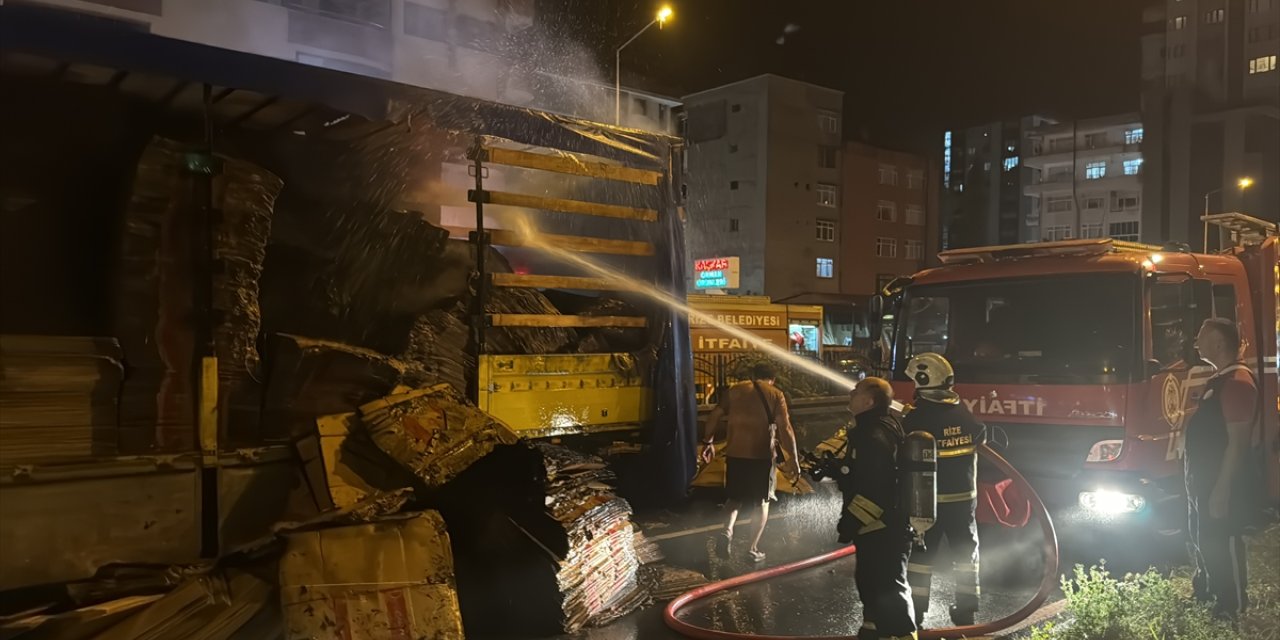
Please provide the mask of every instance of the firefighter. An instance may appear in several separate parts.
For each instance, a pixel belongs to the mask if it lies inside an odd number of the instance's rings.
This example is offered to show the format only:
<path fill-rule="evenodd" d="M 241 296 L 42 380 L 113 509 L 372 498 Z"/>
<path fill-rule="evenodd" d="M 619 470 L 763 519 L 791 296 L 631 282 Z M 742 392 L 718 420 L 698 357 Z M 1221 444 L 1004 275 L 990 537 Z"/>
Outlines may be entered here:
<path fill-rule="evenodd" d="M 923 538 L 924 547 L 914 549 L 908 569 L 917 624 L 921 624 L 929 606 L 933 568 L 939 555 L 938 548 L 945 536 L 952 557 L 955 580 L 955 600 L 950 609 L 951 620 L 958 625 L 972 625 L 979 606 L 979 558 L 976 516 L 977 495 L 976 478 L 976 447 L 985 441 L 985 426 L 965 407 L 954 390 L 954 372 L 949 362 L 938 353 L 923 353 L 915 356 L 908 362 L 906 372 L 916 384 L 915 407 L 905 416 L 904 427 L 907 432 L 919 430 L 931 433 L 937 440 L 937 520 Z"/>
<path fill-rule="evenodd" d="M 843 543 L 854 542 L 858 548 L 855 578 L 858 593 L 863 605 L 863 625 L 858 634 L 859 640 L 873 640 L 879 638 L 916 638 L 916 629 L 906 572 L 912 537 L 906 516 L 898 505 L 898 450 L 904 436 L 900 421 L 891 414 L 892 388 L 883 378 L 867 377 L 851 391 L 849 409 L 854 415 L 854 424 L 848 429 L 844 463 L 837 478 L 845 504 L 838 526 L 839 540 Z"/>

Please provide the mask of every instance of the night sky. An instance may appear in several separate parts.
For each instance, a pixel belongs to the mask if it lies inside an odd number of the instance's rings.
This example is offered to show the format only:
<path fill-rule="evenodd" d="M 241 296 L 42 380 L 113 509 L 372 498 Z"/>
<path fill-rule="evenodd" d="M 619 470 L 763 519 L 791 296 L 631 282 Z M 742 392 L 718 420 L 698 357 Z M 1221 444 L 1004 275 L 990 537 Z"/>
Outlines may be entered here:
<path fill-rule="evenodd" d="M 991 0 L 963 2 L 951 0 L 673 0 L 676 18 L 663 30 L 652 29 L 624 51 L 624 66 L 653 79 L 654 90 L 685 94 L 763 73 L 776 73 L 845 91 L 845 137 L 906 150 L 933 151 L 942 129 L 1038 112 L 1064 118 L 1093 116 L 1138 109 L 1142 0 Z M 596 52 L 611 77 L 614 48 L 650 20 L 660 3 L 652 0 L 538 0 L 539 23 L 558 34 L 570 36 Z"/>

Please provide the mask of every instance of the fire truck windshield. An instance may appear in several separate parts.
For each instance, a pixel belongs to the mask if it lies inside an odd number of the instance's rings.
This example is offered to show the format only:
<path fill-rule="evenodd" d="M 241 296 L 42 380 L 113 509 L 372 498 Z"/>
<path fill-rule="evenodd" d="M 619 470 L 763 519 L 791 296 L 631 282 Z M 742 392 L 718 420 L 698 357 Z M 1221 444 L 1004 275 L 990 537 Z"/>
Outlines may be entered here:
<path fill-rule="evenodd" d="M 1108 384 L 1128 381 L 1140 351 L 1138 324 L 1140 295 L 1139 280 L 1131 274 L 1091 274 L 909 286 L 903 296 L 895 356 L 895 372 L 902 377 L 902 368 L 912 355 L 929 351 L 941 353 L 952 363 L 960 383 L 1013 384 Z"/>

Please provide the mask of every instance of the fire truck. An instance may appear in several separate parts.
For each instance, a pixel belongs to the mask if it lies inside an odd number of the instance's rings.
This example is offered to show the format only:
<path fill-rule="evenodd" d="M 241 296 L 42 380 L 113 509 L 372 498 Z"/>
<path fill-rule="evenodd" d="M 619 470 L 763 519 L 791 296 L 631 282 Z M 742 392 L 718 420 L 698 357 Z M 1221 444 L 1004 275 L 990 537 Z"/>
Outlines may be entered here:
<path fill-rule="evenodd" d="M 988 426 L 991 439 L 1065 523 L 1138 523 L 1149 531 L 1177 532 L 1186 518 L 1181 478 L 1183 430 L 1213 369 L 1191 365 L 1190 349 L 1201 322 L 1214 316 L 1238 322 L 1245 345 L 1244 360 L 1259 378 L 1259 402 L 1272 498 L 1280 496 L 1280 407 L 1277 403 L 1277 294 L 1280 283 L 1275 224 L 1230 212 L 1205 217 L 1234 241 L 1219 251 L 1196 255 L 1182 246 L 1155 247 L 1103 238 L 942 251 L 939 266 L 892 284 L 875 303 L 881 305 L 881 363 L 890 370 L 898 397 L 911 398 L 912 384 L 903 369 L 914 353 L 941 352 L 954 365 L 960 398 Z"/>

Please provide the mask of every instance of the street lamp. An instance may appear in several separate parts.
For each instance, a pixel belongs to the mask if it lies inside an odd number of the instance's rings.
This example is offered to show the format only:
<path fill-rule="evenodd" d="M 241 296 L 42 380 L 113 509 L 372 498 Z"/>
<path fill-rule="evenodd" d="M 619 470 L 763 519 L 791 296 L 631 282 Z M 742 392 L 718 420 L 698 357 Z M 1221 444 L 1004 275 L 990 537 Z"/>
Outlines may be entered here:
<path fill-rule="evenodd" d="M 628 40 L 619 47 L 617 49 L 615 53 L 615 125 L 620 125 L 620 58 L 622 50 L 634 41 L 655 24 L 658 24 L 660 28 L 673 16 L 673 9 L 668 5 L 664 5 L 659 10 L 653 20 L 647 24 Z"/>
<path fill-rule="evenodd" d="M 1204 211 L 1203 246 L 1202 253 L 1207 253 L 1209 223 L 1207 219 L 1209 212 L 1209 202 L 1210 196 L 1221 192 L 1223 188 L 1218 188 L 1210 191 L 1204 194 Z M 1246 176 L 1238 179 L 1236 184 L 1242 195 L 1245 190 L 1253 185 L 1255 181 L 1250 177 Z"/>

